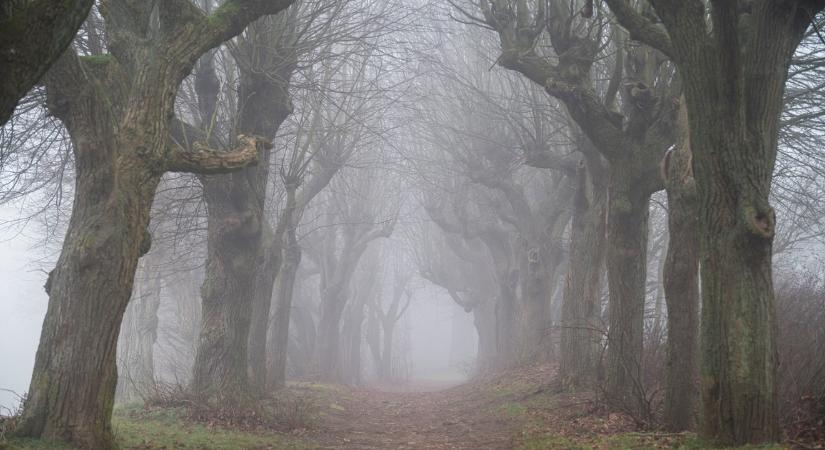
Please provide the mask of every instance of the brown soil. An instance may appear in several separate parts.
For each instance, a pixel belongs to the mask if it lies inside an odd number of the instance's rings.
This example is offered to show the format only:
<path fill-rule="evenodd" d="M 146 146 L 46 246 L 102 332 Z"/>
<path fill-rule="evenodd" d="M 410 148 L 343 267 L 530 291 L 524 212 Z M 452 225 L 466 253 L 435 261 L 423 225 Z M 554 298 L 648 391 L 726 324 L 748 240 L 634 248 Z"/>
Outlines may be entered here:
<path fill-rule="evenodd" d="M 336 449 L 511 449 L 520 447 L 528 416 L 507 410 L 539 392 L 543 392 L 555 373 L 554 367 L 543 365 L 516 372 L 491 375 L 463 384 L 421 381 L 402 385 L 376 385 L 363 388 L 349 388 L 337 387 L 337 392 L 328 397 L 336 402 L 312 429 L 310 439 L 325 448 Z"/>
<path fill-rule="evenodd" d="M 318 437 L 318 442 L 322 448 L 339 449 L 510 449 L 518 446 L 515 439 L 518 429 L 516 421 L 498 414 L 490 398 L 475 392 L 467 386 L 462 386 L 440 390 L 434 385 L 380 386 L 368 389 L 348 389 L 345 395 L 338 397 L 338 401 L 313 429 L 323 430 Z"/>

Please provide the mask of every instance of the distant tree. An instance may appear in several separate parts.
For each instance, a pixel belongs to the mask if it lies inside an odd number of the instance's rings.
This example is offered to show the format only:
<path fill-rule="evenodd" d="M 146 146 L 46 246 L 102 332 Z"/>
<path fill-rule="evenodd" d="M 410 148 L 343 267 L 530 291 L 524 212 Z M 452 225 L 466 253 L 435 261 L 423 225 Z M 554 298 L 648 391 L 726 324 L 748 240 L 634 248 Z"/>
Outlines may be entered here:
<path fill-rule="evenodd" d="M 636 410 L 641 376 L 650 196 L 664 187 L 659 172 L 659 163 L 664 153 L 675 141 L 675 121 L 680 85 L 673 76 L 673 67 L 654 47 L 630 45 L 619 28 L 611 29 L 604 14 L 580 14 L 586 2 L 518 0 L 472 0 L 469 10 L 457 2 L 452 2 L 463 17 L 495 31 L 500 43 L 499 65 L 522 74 L 564 105 L 574 121 L 607 163 L 606 177 L 609 185 L 606 256 L 610 299 L 607 362 L 607 391 L 611 401 Z M 599 62 L 612 60 L 613 69 L 603 68 L 599 71 L 606 81 L 598 84 L 595 75 L 600 66 Z M 613 58 L 603 59 L 607 48 L 615 50 Z"/>

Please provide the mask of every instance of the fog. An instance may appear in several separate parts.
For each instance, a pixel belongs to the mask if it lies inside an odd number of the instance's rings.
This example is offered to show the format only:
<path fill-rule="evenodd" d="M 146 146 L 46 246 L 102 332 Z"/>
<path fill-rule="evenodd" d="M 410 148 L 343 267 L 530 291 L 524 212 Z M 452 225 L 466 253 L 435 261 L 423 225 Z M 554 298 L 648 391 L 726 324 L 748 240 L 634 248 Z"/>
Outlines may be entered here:
<path fill-rule="evenodd" d="M 27 392 L 48 298 L 42 287 L 47 275 L 41 270 L 42 252 L 37 249 L 37 239 L 25 233 L 11 229 L 2 234 L 6 237 L 0 242 L 0 286 L 4 286 L 0 292 L 0 353 L 3 359 L 0 377 L 0 407 L 12 409 L 19 403 L 19 396 Z M 19 209 L 15 209 L 13 205 L 5 205 L 0 208 L 0 220 L 6 221 L 17 216 Z"/>
<path fill-rule="evenodd" d="M 818 449 L 825 445 L 825 201 L 825 3 L 808 1 L 496 0 L 79 0 L 41 9 L 19 1 L 0 7 L 0 377 L 0 448 L 27 448 L 55 440 L 86 449 L 249 448 L 445 449 L 730 447 L 769 444 Z"/>

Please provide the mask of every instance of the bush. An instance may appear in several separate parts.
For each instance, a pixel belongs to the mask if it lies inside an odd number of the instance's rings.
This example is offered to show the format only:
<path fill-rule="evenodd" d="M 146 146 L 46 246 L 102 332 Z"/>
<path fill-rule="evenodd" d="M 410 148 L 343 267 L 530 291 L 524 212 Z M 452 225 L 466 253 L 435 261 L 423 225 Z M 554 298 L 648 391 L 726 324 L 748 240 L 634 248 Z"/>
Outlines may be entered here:
<path fill-rule="evenodd" d="M 776 284 L 776 296 L 778 329 L 777 342 L 779 361 L 779 378 L 778 383 L 779 415 L 782 427 L 787 439 L 792 442 L 825 442 L 825 283 L 819 275 L 808 273 L 799 276 L 787 277 Z"/>

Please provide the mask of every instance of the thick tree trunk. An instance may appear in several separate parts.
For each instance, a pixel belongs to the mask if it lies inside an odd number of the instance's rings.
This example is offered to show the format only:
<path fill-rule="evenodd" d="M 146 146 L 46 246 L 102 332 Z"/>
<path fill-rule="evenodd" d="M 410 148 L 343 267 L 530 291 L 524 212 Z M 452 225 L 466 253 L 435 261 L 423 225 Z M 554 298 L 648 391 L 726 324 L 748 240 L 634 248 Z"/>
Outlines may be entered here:
<path fill-rule="evenodd" d="M 676 148 L 668 153 L 663 164 L 668 200 L 668 228 L 670 239 L 664 270 L 664 289 L 668 312 L 668 339 L 666 373 L 664 422 L 671 431 L 677 432 L 692 429 L 695 423 L 695 404 L 697 399 L 698 359 L 699 251 L 696 189 L 691 168 L 692 156 L 690 150 L 688 135 L 687 113 L 683 100 L 679 118 L 681 135 Z"/>
<path fill-rule="evenodd" d="M 595 380 L 601 345 L 602 335 L 599 331 L 600 325 L 602 274 L 606 247 L 605 220 L 607 195 L 604 185 L 591 178 L 589 171 L 583 166 L 579 170 L 579 184 L 573 207 L 573 217 L 571 229 L 570 256 L 569 268 L 565 285 L 562 310 L 559 377 L 563 387 L 571 388 L 587 386 Z"/>
<path fill-rule="evenodd" d="M 17 434 L 70 441 L 85 448 L 106 449 L 115 448 L 110 419 L 112 411 L 117 381 L 116 348 L 122 318 L 130 298 L 139 257 L 149 249 L 150 239 L 147 230 L 152 197 L 160 177 L 140 169 L 139 161 L 123 159 L 117 163 L 101 161 L 99 165 L 87 166 L 79 162 L 73 212 L 60 257 L 46 284 L 49 302 L 21 424 Z M 119 171 L 115 167 L 132 166 L 133 171 Z"/>
<path fill-rule="evenodd" d="M 249 341 L 249 366 L 253 384 L 259 391 L 265 388 L 267 374 L 266 349 L 268 329 L 274 285 L 282 264 L 282 240 L 286 224 L 278 223 L 273 233 L 268 224 L 264 221 L 264 235 L 257 255 L 255 288 L 253 292 L 253 313 Z M 248 125 L 257 134 L 274 138 L 277 131 L 293 110 L 288 90 L 289 75 L 274 81 L 269 77 L 258 74 L 246 74 L 246 82 L 251 85 L 242 90 L 249 98 L 243 117 L 247 117 Z M 256 205 L 262 217 L 266 196 L 267 168 L 256 169 L 255 191 L 259 201 Z"/>
<path fill-rule="evenodd" d="M 776 396 L 776 326 L 771 261 L 776 220 L 769 199 L 776 154 L 785 83 L 793 54 L 819 11 L 823 9 L 821 2 L 788 1 L 753 1 L 745 8 L 734 2 L 713 2 L 708 10 L 687 2 L 655 2 L 655 10 L 663 27 L 652 27 L 624 1 L 607 0 L 616 16 L 638 38 L 665 51 L 676 63 L 684 83 L 690 126 L 690 141 L 697 192 L 702 303 L 701 322 L 701 358 L 702 436 L 716 444 L 727 446 L 772 441 L 777 437 Z"/>
<path fill-rule="evenodd" d="M 236 403 L 250 399 L 251 388 L 247 371 L 247 348 L 252 309 L 252 299 L 258 248 L 261 234 L 260 218 L 249 212 L 256 209 L 250 206 L 254 201 L 243 192 L 230 186 L 244 181 L 227 179 L 235 176 L 246 178 L 242 173 L 204 179 L 205 198 L 209 209 L 208 219 L 207 244 L 208 253 L 205 279 L 202 289 L 202 319 L 198 350 L 195 362 L 192 387 L 197 396 Z"/>
<path fill-rule="evenodd" d="M 703 405 L 702 435 L 725 446 L 773 441 L 778 435 L 776 408 L 776 378 L 777 374 L 775 309 L 771 266 L 772 244 L 775 228 L 774 212 L 768 201 L 772 160 L 758 165 L 752 159 L 733 155 L 774 154 L 776 142 L 768 124 L 757 126 L 744 124 L 718 114 L 711 114 L 706 118 L 698 118 L 702 114 L 691 114 L 691 143 L 694 154 L 694 171 L 698 193 L 701 282 L 703 299 L 701 315 L 701 394 Z M 693 105 L 688 97 L 690 112 L 715 108 L 713 104 Z M 701 127 L 693 128 L 693 120 L 701 121 Z M 708 123 L 714 117 L 718 122 Z"/>
<path fill-rule="evenodd" d="M 182 149 L 170 144 L 170 126 L 178 87 L 202 54 L 239 34 L 248 23 L 265 14 L 273 14 L 287 7 L 289 2 L 269 2 L 241 8 L 224 8 L 211 18 L 199 13 L 171 14 L 161 6 L 160 34 L 147 35 L 155 10 L 150 3 L 110 3 L 103 14 L 107 24 L 110 55 L 83 59 L 70 49 L 65 52 L 46 79 L 49 112 L 62 120 L 71 134 L 77 176 L 72 217 L 60 257 L 47 285 L 50 298 L 19 434 L 26 436 L 68 439 L 83 447 L 99 449 L 114 448 L 110 419 L 116 386 L 116 343 L 122 318 L 131 294 L 138 258 L 150 248 L 150 237 L 147 229 L 151 206 L 159 180 L 165 172 L 225 173 L 256 163 L 262 144 L 255 137 L 241 137 L 242 146 L 237 151 L 221 152 L 201 147 Z"/>
<path fill-rule="evenodd" d="M 640 183 L 627 175 L 632 169 L 631 160 L 612 160 L 609 168 L 608 235 L 607 258 L 609 293 L 609 319 L 607 365 L 607 393 L 612 401 L 625 408 L 638 409 L 642 384 L 641 374 L 645 305 L 648 227 L 650 195 Z"/>

